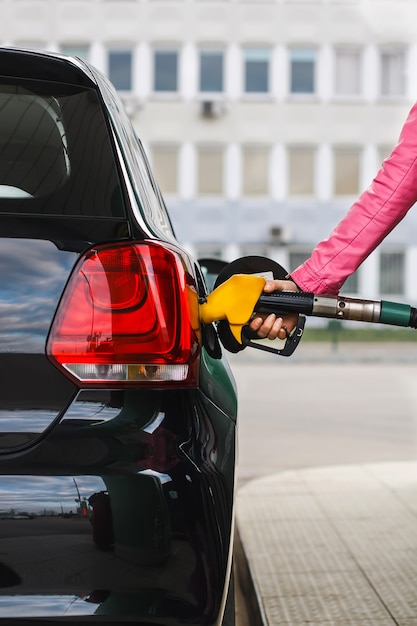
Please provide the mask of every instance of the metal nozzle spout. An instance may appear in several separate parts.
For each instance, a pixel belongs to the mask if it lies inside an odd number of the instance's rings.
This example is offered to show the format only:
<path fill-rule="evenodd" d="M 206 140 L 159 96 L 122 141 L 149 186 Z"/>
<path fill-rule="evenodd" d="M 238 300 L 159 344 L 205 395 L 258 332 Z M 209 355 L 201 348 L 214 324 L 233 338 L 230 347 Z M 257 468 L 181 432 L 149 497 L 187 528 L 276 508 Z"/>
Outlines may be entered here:
<path fill-rule="evenodd" d="M 313 305 L 313 316 L 332 318 L 376 323 L 380 320 L 381 308 L 381 302 L 369 300 L 357 300 L 350 298 L 343 298 L 336 296 L 325 296 L 315 295 Z"/>

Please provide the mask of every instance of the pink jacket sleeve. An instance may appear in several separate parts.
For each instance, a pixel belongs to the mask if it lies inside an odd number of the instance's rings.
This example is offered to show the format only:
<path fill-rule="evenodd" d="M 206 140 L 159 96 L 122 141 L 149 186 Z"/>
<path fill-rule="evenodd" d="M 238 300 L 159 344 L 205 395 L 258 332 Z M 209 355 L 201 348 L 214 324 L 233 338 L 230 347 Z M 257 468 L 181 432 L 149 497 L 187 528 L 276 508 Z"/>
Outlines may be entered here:
<path fill-rule="evenodd" d="M 384 162 L 371 185 L 352 206 L 347 214 L 333 231 L 328 239 L 318 244 L 308 260 L 291 273 L 292 278 L 302 290 L 318 293 L 337 294 L 348 276 L 352 274 L 365 259 L 403 218 L 411 207 L 417 200 L 417 104 L 414 104 L 402 129 L 398 143 L 389 157 Z"/>

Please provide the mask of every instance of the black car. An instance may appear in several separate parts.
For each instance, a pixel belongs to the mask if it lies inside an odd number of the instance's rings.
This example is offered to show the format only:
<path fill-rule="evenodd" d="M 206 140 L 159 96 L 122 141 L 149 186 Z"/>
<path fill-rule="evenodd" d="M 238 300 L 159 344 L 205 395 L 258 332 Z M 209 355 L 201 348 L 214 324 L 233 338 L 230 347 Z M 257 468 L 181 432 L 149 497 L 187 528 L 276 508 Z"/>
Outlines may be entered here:
<path fill-rule="evenodd" d="M 198 304 L 207 292 L 202 267 L 178 245 L 163 202 L 140 143 L 111 83 L 92 67 L 78 59 L 44 53 L 0 48 L 0 624 L 156 624 L 160 626 L 234 624 L 232 572 L 233 510 L 237 402 L 235 384 L 212 325 L 201 327 Z"/>

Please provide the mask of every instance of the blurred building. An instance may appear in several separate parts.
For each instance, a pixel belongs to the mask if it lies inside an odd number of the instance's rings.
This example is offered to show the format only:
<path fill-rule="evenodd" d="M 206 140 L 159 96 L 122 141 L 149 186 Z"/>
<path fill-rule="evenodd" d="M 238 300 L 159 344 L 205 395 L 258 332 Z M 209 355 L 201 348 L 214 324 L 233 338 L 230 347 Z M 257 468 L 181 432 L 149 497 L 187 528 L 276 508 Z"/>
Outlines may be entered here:
<path fill-rule="evenodd" d="M 318 241 L 327 236 L 358 195 L 369 184 L 392 147 L 417 93 L 417 0 L 0 0 L 0 38 L 2 44 L 60 51 L 85 58 L 108 75 L 119 90 L 155 170 L 172 216 L 177 235 L 197 256 L 215 256 L 231 260 L 244 254 L 270 255 L 290 270 L 304 260 Z M 413 210 L 348 282 L 344 292 L 417 302 L 417 216 Z"/>

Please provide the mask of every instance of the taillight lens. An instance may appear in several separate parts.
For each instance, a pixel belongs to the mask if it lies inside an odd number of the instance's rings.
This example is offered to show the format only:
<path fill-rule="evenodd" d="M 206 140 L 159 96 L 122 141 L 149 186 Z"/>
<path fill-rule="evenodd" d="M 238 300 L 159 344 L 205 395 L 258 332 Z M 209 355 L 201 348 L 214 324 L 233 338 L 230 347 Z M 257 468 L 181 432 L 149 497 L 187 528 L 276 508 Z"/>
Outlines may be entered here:
<path fill-rule="evenodd" d="M 69 375 L 84 384 L 106 386 L 113 383 L 123 386 L 158 386 L 177 385 L 192 386 L 197 385 L 199 352 L 198 296 L 190 281 L 179 252 L 175 248 L 155 242 L 98 246 L 85 253 L 75 268 L 66 288 L 51 328 L 47 344 L 47 356 Z"/>

